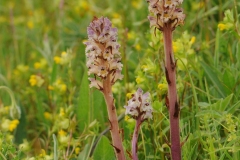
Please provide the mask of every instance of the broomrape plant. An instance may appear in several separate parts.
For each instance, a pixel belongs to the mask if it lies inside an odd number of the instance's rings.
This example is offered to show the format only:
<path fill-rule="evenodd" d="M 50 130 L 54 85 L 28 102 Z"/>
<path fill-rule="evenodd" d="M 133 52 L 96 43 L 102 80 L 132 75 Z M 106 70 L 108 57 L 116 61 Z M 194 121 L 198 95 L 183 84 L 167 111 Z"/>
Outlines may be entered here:
<path fill-rule="evenodd" d="M 113 95 L 110 87 L 119 79 L 124 78 L 121 74 L 122 67 L 119 49 L 120 46 L 117 42 L 117 29 L 112 27 L 112 25 L 109 19 L 101 17 L 102 18 L 94 18 L 87 29 L 88 33 L 88 41 L 85 43 L 86 47 L 86 51 L 88 74 L 94 76 L 89 78 L 90 82 L 90 87 L 95 87 L 103 93 L 107 105 L 109 120 L 111 127 L 111 133 L 113 144 L 117 158 L 120 159 L 124 159 L 124 152 L 119 132 L 117 117 L 115 109 Z M 180 106 L 177 98 L 176 79 L 176 63 L 174 59 L 172 43 L 172 33 L 178 25 L 182 25 L 185 18 L 185 16 L 182 9 L 177 7 L 184 1 L 180 0 L 146 0 L 149 4 L 149 11 L 154 15 L 147 18 L 150 20 L 150 26 L 162 31 L 164 36 L 165 60 L 165 69 L 166 79 L 168 83 L 168 94 L 166 103 L 169 110 L 171 139 L 171 154 L 173 160 L 181 159 L 181 152 L 179 126 L 179 118 Z M 132 155 L 133 159 L 137 159 L 137 145 L 138 133 L 141 123 L 146 119 L 152 117 L 152 108 L 148 100 L 150 96 L 148 92 L 143 95 L 140 87 L 133 96 L 133 98 L 128 101 L 128 106 L 125 106 L 127 114 L 131 115 L 136 120 L 136 124 L 132 142 Z"/>
<path fill-rule="evenodd" d="M 168 95 L 166 98 L 166 104 L 169 110 L 170 127 L 171 145 L 171 156 L 173 160 L 181 160 L 180 132 L 179 125 L 179 120 L 180 108 L 177 96 L 176 79 L 176 62 L 174 58 L 172 43 L 172 34 L 176 27 L 183 24 L 185 18 L 185 14 L 183 14 L 183 9 L 178 7 L 184 0 L 147 0 L 149 5 L 148 9 L 152 15 L 148 17 L 150 23 L 150 27 L 154 27 L 163 33 L 164 40 L 165 64 L 165 74 L 168 85 Z"/>
<path fill-rule="evenodd" d="M 104 17 L 100 18 L 96 18 L 92 21 L 87 29 L 88 35 L 88 40 L 86 43 L 85 41 L 86 49 L 87 64 L 88 70 L 88 74 L 95 76 L 89 78 L 90 82 L 90 87 L 95 87 L 103 93 L 107 106 L 108 115 L 109 121 L 111 128 L 110 128 L 112 139 L 113 144 L 111 145 L 114 147 L 116 156 L 119 159 L 123 160 L 125 159 L 121 136 L 120 136 L 116 110 L 114 103 L 114 100 L 111 88 L 114 83 L 119 79 L 123 79 L 123 75 L 121 73 L 122 67 L 120 54 L 119 49 L 120 46 L 117 41 L 117 29 L 112 27 L 112 25 L 109 19 Z"/>

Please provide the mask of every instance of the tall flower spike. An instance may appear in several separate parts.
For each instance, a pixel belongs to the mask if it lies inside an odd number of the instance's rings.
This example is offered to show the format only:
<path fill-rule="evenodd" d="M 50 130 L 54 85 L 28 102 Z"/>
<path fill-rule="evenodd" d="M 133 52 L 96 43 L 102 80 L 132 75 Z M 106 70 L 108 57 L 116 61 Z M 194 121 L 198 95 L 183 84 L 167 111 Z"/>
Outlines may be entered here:
<path fill-rule="evenodd" d="M 94 87 L 100 90 L 102 90 L 102 80 L 109 76 L 111 77 L 110 81 L 112 85 L 119 79 L 123 79 L 123 75 L 121 73 L 122 67 L 120 54 L 119 50 L 120 46 L 117 42 L 117 28 L 113 28 L 111 23 L 109 19 L 104 17 L 100 17 L 102 18 L 94 18 L 94 19 L 90 24 L 87 29 L 88 37 L 88 41 L 85 42 L 86 48 L 85 50 L 87 59 L 88 75 L 94 75 L 94 78 L 89 78 L 90 82 L 90 87 Z"/>
<path fill-rule="evenodd" d="M 149 4 L 148 10 L 152 13 L 152 16 L 148 16 L 149 22 L 150 20 L 150 24 L 151 28 L 153 26 L 160 30 L 161 31 L 163 31 L 164 25 L 165 24 L 170 23 L 173 31 L 178 25 L 182 25 L 184 23 L 185 15 L 184 13 L 183 15 L 183 9 L 177 7 L 184 1 L 182 0 L 147 0 L 147 1 Z"/>
<path fill-rule="evenodd" d="M 120 46 L 117 42 L 117 28 L 113 28 L 111 23 L 109 19 L 104 17 L 100 18 L 95 18 L 90 24 L 87 29 L 88 36 L 88 40 L 84 43 L 86 46 L 85 52 L 86 52 L 88 72 L 90 83 L 90 88 L 94 87 L 102 92 L 105 100 L 108 114 L 108 119 L 110 127 L 110 131 L 112 139 L 112 145 L 115 151 L 116 158 L 119 160 L 126 160 L 123 147 L 122 140 L 119 130 L 120 131 L 116 109 L 112 92 L 112 86 L 118 79 L 122 79 L 124 77 L 121 73 L 123 65 L 121 63 L 121 58 L 119 50 Z"/>
<path fill-rule="evenodd" d="M 132 140 L 132 159 L 134 160 L 138 160 L 137 149 L 138 136 L 139 134 L 140 126 L 143 122 L 143 121 L 147 119 L 152 118 L 152 109 L 153 111 L 150 101 L 150 94 L 151 93 L 147 92 L 143 94 L 143 90 L 140 88 L 139 87 L 136 93 L 132 95 L 132 98 L 128 101 L 128 105 L 123 107 L 127 109 L 126 110 L 125 114 L 131 115 L 136 121 L 135 127 Z"/>
<path fill-rule="evenodd" d="M 149 118 L 152 118 L 152 109 L 153 111 L 150 101 L 150 94 L 151 93 L 147 92 L 143 94 L 143 90 L 140 88 L 139 87 L 136 93 L 132 95 L 132 98 L 128 101 L 128 105 L 123 107 L 127 109 L 126 110 L 125 114 L 131 115 L 136 120 L 140 118 L 141 120 L 142 121 L 143 121 Z"/>

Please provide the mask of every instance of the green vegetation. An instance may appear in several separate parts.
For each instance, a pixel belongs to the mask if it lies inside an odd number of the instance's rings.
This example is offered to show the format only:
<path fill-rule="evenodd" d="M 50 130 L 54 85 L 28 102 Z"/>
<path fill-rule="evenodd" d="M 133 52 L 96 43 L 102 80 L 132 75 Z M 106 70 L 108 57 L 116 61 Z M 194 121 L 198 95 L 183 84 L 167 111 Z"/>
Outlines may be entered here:
<path fill-rule="evenodd" d="M 26 160 L 61 159 L 83 160 L 90 159 L 115 159 L 109 132 L 104 132 L 109 126 L 105 101 L 102 94 L 95 89 L 89 89 L 89 83 L 86 65 L 85 48 L 83 42 L 87 40 L 87 27 L 94 17 L 108 17 L 118 29 L 118 41 L 121 45 L 120 51 L 122 55 L 123 71 L 124 78 L 113 86 L 112 90 L 114 94 L 118 115 L 125 114 L 124 105 L 139 86 L 146 92 L 150 92 L 153 106 L 153 118 L 142 124 L 138 141 L 138 153 L 139 159 L 168 159 L 170 155 L 169 138 L 169 119 L 165 101 L 167 90 L 167 84 L 163 68 L 164 51 L 163 46 L 163 38 L 159 31 L 149 28 L 148 13 L 148 5 L 145 0 L 78 0 L 54 0 L 50 1 L 38 0 L 0 0 L 0 139 L 0 159 Z M 182 155 L 184 160 L 206 159 L 217 160 L 240 160 L 240 32 L 240 3 L 236 0 L 224 0 L 198 1 L 184 0 L 182 6 L 186 15 L 185 24 L 174 31 L 173 49 L 177 63 L 177 80 L 178 98 L 181 106 L 180 131 L 182 145 Z M 131 151 L 131 139 L 134 128 L 135 121 L 126 115 L 119 123 L 122 130 L 123 142 L 126 152 L 126 157 Z"/>

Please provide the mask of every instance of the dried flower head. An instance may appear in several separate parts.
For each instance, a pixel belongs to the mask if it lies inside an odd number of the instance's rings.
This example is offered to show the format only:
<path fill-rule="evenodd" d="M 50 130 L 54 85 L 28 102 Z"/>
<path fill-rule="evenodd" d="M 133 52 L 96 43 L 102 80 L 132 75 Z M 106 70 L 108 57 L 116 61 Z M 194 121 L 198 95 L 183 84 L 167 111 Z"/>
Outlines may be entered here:
<path fill-rule="evenodd" d="M 149 2 L 149 8 L 148 6 L 149 11 L 154 15 L 152 16 L 148 16 L 149 22 L 150 20 L 150 24 L 151 28 L 153 26 L 162 31 L 163 31 L 163 26 L 166 24 L 170 23 L 173 31 L 178 25 L 184 24 L 185 14 L 183 14 L 183 9 L 177 7 L 184 1 L 182 0 L 147 0 L 148 4 Z"/>
<path fill-rule="evenodd" d="M 94 18 L 94 19 L 90 24 L 87 29 L 88 35 L 88 41 L 85 42 L 86 48 L 85 50 L 87 59 L 88 75 L 94 74 L 94 78 L 89 78 L 90 82 L 91 82 L 90 87 L 94 87 L 98 89 L 102 90 L 103 84 L 102 85 L 102 80 L 108 78 L 106 77 L 110 77 L 111 84 L 114 84 L 118 79 L 122 79 L 124 77 L 121 73 L 122 67 L 121 58 L 119 50 L 120 46 L 117 42 L 117 28 L 113 28 L 111 23 L 109 19 L 105 17 L 100 17 L 102 18 Z"/>
<path fill-rule="evenodd" d="M 152 107 L 150 101 L 150 94 L 151 93 L 147 92 L 143 94 L 143 90 L 140 88 L 139 87 L 136 93 L 132 95 L 132 98 L 128 101 L 128 105 L 123 107 L 126 108 L 126 112 L 125 113 L 126 115 L 130 115 L 135 119 L 141 118 L 142 121 L 149 118 L 152 118 Z"/>

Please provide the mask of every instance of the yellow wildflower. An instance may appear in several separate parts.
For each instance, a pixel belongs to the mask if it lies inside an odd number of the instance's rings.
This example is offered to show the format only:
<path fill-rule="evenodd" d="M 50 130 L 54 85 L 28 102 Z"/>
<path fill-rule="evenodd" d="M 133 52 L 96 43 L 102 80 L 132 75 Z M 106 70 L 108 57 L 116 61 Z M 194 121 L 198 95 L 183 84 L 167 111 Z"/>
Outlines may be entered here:
<path fill-rule="evenodd" d="M 190 41 L 191 46 L 194 42 L 195 42 L 196 38 L 197 37 L 193 36 Z"/>
<path fill-rule="evenodd" d="M 166 90 L 168 88 L 167 84 L 161 84 L 163 83 L 159 84 L 158 83 L 158 88 L 161 90 Z"/>
<path fill-rule="evenodd" d="M 136 36 L 135 32 L 131 31 L 130 32 L 129 31 L 127 35 L 128 39 L 132 40 L 136 38 Z"/>
<path fill-rule="evenodd" d="M 142 50 L 141 49 L 141 48 L 140 44 L 136 44 L 138 45 L 135 45 L 135 49 L 138 51 Z"/>
<path fill-rule="evenodd" d="M 0 107 L 0 115 L 5 115 L 9 113 L 9 109 L 10 107 L 9 106 L 1 107 L 1 104 Z"/>
<path fill-rule="evenodd" d="M 139 76 L 136 78 L 137 85 L 138 84 L 139 84 L 145 81 L 145 79 Z"/>
<path fill-rule="evenodd" d="M 80 7 L 84 9 L 85 10 L 89 10 L 89 5 L 87 1 L 85 0 L 81 1 L 80 2 Z"/>
<path fill-rule="evenodd" d="M 45 157 L 46 155 L 46 153 L 44 149 L 41 149 L 41 154 L 40 152 L 39 157 Z"/>
<path fill-rule="evenodd" d="M 70 126 L 69 125 L 70 122 L 68 118 L 62 118 L 58 125 L 59 125 L 59 128 L 66 129 Z"/>
<path fill-rule="evenodd" d="M 25 139 L 22 141 L 24 142 L 19 145 L 19 149 L 22 151 L 29 151 L 30 150 L 30 146 L 29 142 Z"/>
<path fill-rule="evenodd" d="M 61 92 L 66 92 L 67 88 L 66 84 L 61 84 L 60 89 Z"/>
<path fill-rule="evenodd" d="M 63 83 L 61 79 L 56 79 L 58 80 L 54 83 L 54 87 L 55 87 L 62 93 L 66 92 L 67 89 L 67 85 Z"/>
<path fill-rule="evenodd" d="M 43 82 L 44 84 L 44 79 L 41 77 L 37 75 L 31 75 L 29 81 L 29 82 L 31 86 L 38 86 L 38 87 L 42 86 Z"/>
<path fill-rule="evenodd" d="M 65 112 L 63 106 L 62 108 L 61 106 L 59 115 L 62 117 L 66 116 L 65 115 Z"/>
<path fill-rule="evenodd" d="M 77 154 L 78 155 L 80 151 L 80 147 L 76 147 L 75 150 L 75 154 Z"/>
<path fill-rule="evenodd" d="M 61 62 L 61 57 L 57 56 L 56 57 L 55 55 L 54 60 L 56 64 L 60 64 Z"/>
<path fill-rule="evenodd" d="M 49 120 L 53 117 L 52 116 L 51 113 L 48 112 L 44 112 L 44 117 Z"/>
<path fill-rule="evenodd" d="M 34 68 L 37 69 L 39 69 L 41 66 L 40 62 L 35 62 L 34 64 Z"/>
<path fill-rule="evenodd" d="M 23 73 L 27 73 L 27 72 L 29 68 L 27 65 L 23 65 L 21 64 L 19 65 L 18 65 L 14 71 L 14 75 L 19 76 Z"/>
<path fill-rule="evenodd" d="M 11 122 L 9 119 L 3 119 L 1 122 L 1 129 L 4 131 L 8 131 L 9 130 L 9 126 Z"/>
<path fill-rule="evenodd" d="M 121 16 L 119 13 L 115 12 L 112 14 L 113 18 L 120 18 Z"/>
<path fill-rule="evenodd" d="M 48 90 L 54 90 L 54 87 L 50 85 L 48 86 Z"/>
<path fill-rule="evenodd" d="M 142 65 L 141 68 L 142 69 L 145 71 L 148 67 L 147 65 Z"/>
<path fill-rule="evenodd" d="M 55 63 L 58 64 L 64 65 L 65 64 L 69 63 L 73 57 L 72 58 L 71 50 L 66 51 L 68 52 L 64 51 L 61 53 L 61 56 L 55 56 L 54 59 Z"/>
<path fill-rule="evenodd" d="M 131 97 L 132 99 L 132 94 L 134 93 L 128 93 L 127 92 L 126 97 L 130 99 Z"/>
<path fill-rule="evenodd" d="M 227 29 L 227 26 L 224 24 L 223 23 L 219 23 L 218 26 L 218 27 L 220 30 L 221 31 Z"/>
<path fill-rule="evenodd" d="M 124 120 L 126 121 L 130 119 L 130 118 L 132 118 L 127 115 L 125 115 Z"/>
<path fill-rule="evenodd" d="M 127 115 L 125 115 L 124 120 L 129 123 L 135 122 L 134 121 L 134 119 Z"/>
<path fill-rule="evenodd" d="M 58 133 L 59 136 L 65 136 L 66 134 L 67 133 L 63 130 L 60 130 Z"/>
<path fill-rule="evenodd" d="M 16 120 L 12 120 L 10 123 L 8 129 L 10 129 L 8 130 L 12 132 L 15 128 L 16 130 L 17 125 L 19 124 L 19 120 L 15 119 Z"/>
<path fill-rule="evenodd" d="M 31 85 L 31 86 L 35 86 L 37 84 L 36 75 L 31 75 L 29 82 Z"/>
<path fill-rule="evenodd" d="M 67 54 L 64 50 L 61 54 L 62 58 L 64 56 L 66 56 L 66 54 Z"/>
<path fill-rule="evenodd" d="M 39 61 L 41 62 L 35 62 L 34 64 L 34 68 L 37 69 L 43 68 L 47 65 L 47 61 L 43 58 Z"/>
<path fill-rule="evenodd" d="M 132 8 L 139 9 L 140 9 L 142 5 L 142 2 L 139 0 L 132 0 L 131 5 L 134 7 Z"/>
<path fill-rule="evenodd" d="M 173 42 L 173 51 L 176 53 L 178 50 L 178 48 L 175 42 Z"/>
<path fill-rule="evenodd" d="M 33 29 L 34 28 L 34 24 L 33 21 L 29 21 L 27 22 L 27 26 L 29 29 Z"/>
<path fill-rule="evenodd" d="M 7 22 L 7 18 L 3 16 L 0 16 L 0 23 L 4 23 Z"/>

